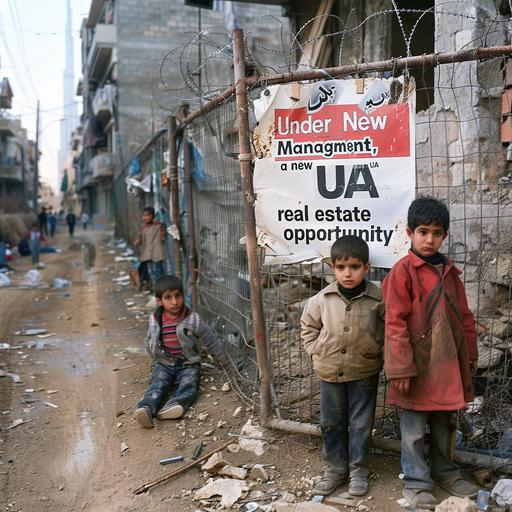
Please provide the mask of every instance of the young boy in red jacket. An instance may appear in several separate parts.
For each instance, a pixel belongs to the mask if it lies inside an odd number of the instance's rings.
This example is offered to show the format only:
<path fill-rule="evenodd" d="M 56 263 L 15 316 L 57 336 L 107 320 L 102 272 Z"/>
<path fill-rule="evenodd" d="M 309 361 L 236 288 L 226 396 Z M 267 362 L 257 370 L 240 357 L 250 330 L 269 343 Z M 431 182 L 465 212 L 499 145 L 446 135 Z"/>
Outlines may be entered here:
<path fill-rule="evenodd" d="M 449 211 L 443 203 L 433 198 L 424 197 L 414 200 L 409 208 L 407 233 L 413 244 L 408 255 L 397 262 L 383 282 L 382 291 L 386 306 L 384 368 L 389 381 L 388 402 L 401 408 L 400 424 L 401 432 L 401 459 L 404 476 L 404 498 L 415 507 L 433 510 L 438 502 L 432 492 L 434 482 L 454 496 L 476 497 L 478 488 L 463 479 L 452 455 L 455 431 L 453 412 L 462 409 L 474 398 L 473 379 L 477 366 L 477 350 L 474 318 L 468 306 L 464 288 L 459 276 L 461 272 L 439 250 L 447 234 L 449 226 Z M 429 465 L 424 454 L 424 439 L 427 423 L 430 428 Z"/>

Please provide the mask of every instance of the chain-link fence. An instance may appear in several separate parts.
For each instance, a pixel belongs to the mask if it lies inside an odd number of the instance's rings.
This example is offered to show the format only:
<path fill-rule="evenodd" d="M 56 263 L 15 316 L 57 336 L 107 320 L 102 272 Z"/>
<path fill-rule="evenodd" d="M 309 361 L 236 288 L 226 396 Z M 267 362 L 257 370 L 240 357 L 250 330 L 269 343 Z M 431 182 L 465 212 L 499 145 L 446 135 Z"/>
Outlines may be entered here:
<path fill-rule="evenodd" d="M 479 352 L 478 371 L 475 381 L 477 398 L 467 411 L 458 414 L 458 442 L 459 447 L 512 456 L 512 374 L 510 360 L 512 349 L 511 289 L 512 285 L 512 178 L 508 163 L 512 156 L 507 148 L 512 142 L 512 66 L 507 59 L 511 49 L 487 44 L 488 48 L 393 59 L 373 64 L 362 63 L 338 68 L 302 70 L 295 74 L 248 77 L 249 101 L 242 109 L 249 113 L 251 129 L 255 126 L 254 100 L 268 85 L 331 78 L 380 76 L 397 77 L 403 73 L 423 108 L 415 114 L 416 140 L 416 194 L 438 197 L 449 206 L 451 217 L 450 232 L 443 249 L 462 270 L 469 303 L 477 322 Z M 191 280 L 191 285 L 196 287 L 199 311 L 211 325 L 226 337 L 230 354 L 236 365 L 235 389 L 249 403 L 261 405 L 259 391 L 262 366 L 257 357 L 251 281 L 248 264 L 244 202 L 250 195 L 243 187 L 240 173 L 239 116 L 232 86 L 219 96 L 200 97 L 203 107 L 184 119 L 174 143 L 178 151 L 178 202 L 169 209 L 179 208 L 179 243 L 185 261 L 189 261 L 192 253 L 197 252 L 196 270 L 185 264 L 184 277 L 190 277 L 197 270 L 198 281 Z M 300 339 L 300 317 L 306 301 L 334 279 L 330 267 L 324 263 L 260 264 L 266 342 L 266 368 L 270 375 L 273 411 L 277 417 L 307 424 L 319 422 L 319 384 Z M 385 405 L 386 386 L 383 378 L 379 390 L 376 428 L 381 436 L 398 437 L 399 431 L 396 412 Z M 189 226 L 190 205 L 186 198 L 187 180 L 186 165 L 190 166 L 195 236 L 193 241 Z M 388 269 L 373 268 L 370 278 L 380 283 Z M 211 66 L 215 58 L 226 53 L 225 46 L 203 63 Z M 356 30 L 347 29 L 330 35 L 338 38 Z M 476 13 L 460 15 L 460 19 L 479 18 Z M 435 16 L 458 16 L 453 12 L 439 12 Z M 167 167 L 161 157 L 155 171 Z M 157 150 L 163 155 L 165 143 Z M 493 33 L 488 26 L 486 36 Z"/>

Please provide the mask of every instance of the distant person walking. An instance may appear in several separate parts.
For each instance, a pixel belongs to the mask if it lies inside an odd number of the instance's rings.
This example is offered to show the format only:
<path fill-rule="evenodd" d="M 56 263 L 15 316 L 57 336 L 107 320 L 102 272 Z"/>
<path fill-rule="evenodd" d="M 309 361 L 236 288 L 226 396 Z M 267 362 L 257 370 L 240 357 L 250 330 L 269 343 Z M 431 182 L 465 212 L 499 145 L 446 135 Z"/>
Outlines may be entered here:
<path fill-rule="evenodd" d="M 76 223 L 76 218 L 75 214 L 71 211 L 70 210 L 66 216 L 66 222 L 68 226 L 68 229 L 70 237 L 73 237 L 75 225 Z"/>
<path fill-rule="evenodd" d="M 90 219 L 90 218 L 87 212 L 84 212 L 81 214 L 80 221 L 83 225 L 83 229 L 86 230 L 87 228 L 88 223 Z"/>
<path fill-rule="evenodd" d="M 42 207 L 41 211 L 38 215 L 38 221 L 39 229 L 44 236 L 48 236 L 48 216 L 45 207 Z"/>
<path fill-rule="evenodd" d="M 57 222 L 57 217 L 55 211 L 51 211 L 50 215 L 48 221 L 49 219 L 50 232 L 50 236 L 53 238 L 55 235 L 56 228 Z"/>

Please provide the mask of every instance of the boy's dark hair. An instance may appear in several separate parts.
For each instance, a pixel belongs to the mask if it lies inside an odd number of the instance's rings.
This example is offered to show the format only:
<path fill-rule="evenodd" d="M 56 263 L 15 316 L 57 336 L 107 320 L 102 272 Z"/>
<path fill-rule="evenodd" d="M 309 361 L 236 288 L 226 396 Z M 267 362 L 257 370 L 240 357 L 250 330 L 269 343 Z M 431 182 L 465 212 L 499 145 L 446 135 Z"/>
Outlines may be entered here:
<path fill-rule="evenodd" d="M 366 265 L 369 261 L 369 248 L 367 243 L 362 238 L 355 235 L 346 235 L 337 239 L 331 247 L 331 259 L 333 266 L 338 259 L 344 259 L 352 257 L 361 260 Z"/>
<path fill-rule="evenodd" d="M 178 290 L 183 294 L 183 285 L 181 280 L 177 277 L 173 275 L 167 275 L 163 276 L 156 281 L 154 289 L 156 297 L 161 299 L 165 291 L 169 291 Z"/>
<path fill-rule="evenodd" d="M 148 213 L 152 215 L 152 217 L 155 217 L 155 211 L 154 207 L 148 206 L 149 207 L 145 207 L 143 211 L 144 213 Z"/>
<path fill-rule="evenodd" d="M 418 226 L 423 224 L 426 225 L 432 224 L 442 226 L 446 232 L 449 228 L 450 216 L 447 206 L 439 200 L 431 197 L 421 197 L 414 200 L 411 204 L 408 210 L 408 228 L 414 231 Z"/>

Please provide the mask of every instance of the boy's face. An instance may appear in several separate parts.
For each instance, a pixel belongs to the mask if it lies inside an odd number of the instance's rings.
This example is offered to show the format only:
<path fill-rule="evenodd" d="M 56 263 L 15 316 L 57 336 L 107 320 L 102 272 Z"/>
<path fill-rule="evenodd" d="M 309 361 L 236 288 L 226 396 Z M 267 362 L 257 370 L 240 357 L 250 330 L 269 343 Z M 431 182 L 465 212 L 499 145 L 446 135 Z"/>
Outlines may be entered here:
<path fill-rule="evenodd" d="M 146 224 L 151 224 L 153 221 L 153 216 L 151 213 L 147 212 L 143 212 L 143 222 Z"/>
<path fill-rule="evenodd" d="M 442 226 L 435 224 L 421 224 L 412 231 L 407 227 L 407 234 L 411 241 L 415 250 L 420 256 L 425 257 L 432 256 L 438 252 L 443 242 L 447 235 L 447 231 Z"/>
<path fill-rule="evenodd" d="M 353 257 L 347 257 L 349 258 L 337 259 L 334 264 L 333 268 L 337 282 L 345 288 L 350 289 L 356 288 L 358 286 L 362 283 L 369 271 L 370 267 L 370 263 L 364 264 L 360 259 Z"/>
<path fill-rule="evenodd" d="M 157 305 L 162 306 L 167 313 L 173 316 L 179 314 L 184 304 L 184 296 L 180 290 L 174 289 L 176 290 L 166 290 L 163 294 L 161 299 L 157 298 Z"/>

